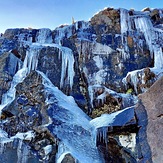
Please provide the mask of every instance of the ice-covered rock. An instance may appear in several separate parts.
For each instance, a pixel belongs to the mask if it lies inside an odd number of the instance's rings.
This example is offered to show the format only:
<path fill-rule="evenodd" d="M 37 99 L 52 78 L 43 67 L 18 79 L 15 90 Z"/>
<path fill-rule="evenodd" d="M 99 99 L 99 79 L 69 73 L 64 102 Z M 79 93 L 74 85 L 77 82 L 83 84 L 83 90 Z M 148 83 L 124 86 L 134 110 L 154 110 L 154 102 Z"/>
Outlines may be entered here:
<path fill-rule="evenodd" d="M 145 113 L 142 105 L 140 111 L 138 108 L 137 117 L 135 120 L 134 106 L 137 102 L 137 95 L 148 90 L 163 74 L 163 60 L 162 45 L 163 41 L 162 22 L 163 13 L 162 9 L 151 9 L 147 8 L 141 11 L 121 9 L 106 8 L 96 14 L 88 21 L 78 21 L 74 22 L 70 25 L 63 25 L 52 30 L 46 28 L 38 29 L 26 28 L 16 29 L 8 29 L 0 38 L 0 98 L 2 102 L 0 106 L 1 114 L 0 130 L 1 140 L 0 157 L 4 163 L 11 160 L 5 157 L 14 151 L 15 156 L 11 157 L 16 162 L 32 162 L 37 157 L 31 158 L 34 154 L 41 160 L 45 162 L 50 161 L 62 162 L 67 156 L 71 161 L 82 162 L 109 162 L 132 162 L 149 160 L 151 152 L 141 149 L 142 144 L 145 149 L 150 149 L 151 145 L 150 136 L 143 145 L 141 140 L 147 124 L 143 120 Z M 152 147 L 152 148 L 153 157 L 156 155 Z M 89 115 L 96 119 L 90 120 Z M 4 155 L 3 151 L 9 151 Z M 157 115 L 160 119 L 161 114 Z M 159 149 L 156 154 L 158 157 Z M 144 106 L 148 105 L 144 102 Z M 158 158 L 154 158 L 157 162 Z"/>

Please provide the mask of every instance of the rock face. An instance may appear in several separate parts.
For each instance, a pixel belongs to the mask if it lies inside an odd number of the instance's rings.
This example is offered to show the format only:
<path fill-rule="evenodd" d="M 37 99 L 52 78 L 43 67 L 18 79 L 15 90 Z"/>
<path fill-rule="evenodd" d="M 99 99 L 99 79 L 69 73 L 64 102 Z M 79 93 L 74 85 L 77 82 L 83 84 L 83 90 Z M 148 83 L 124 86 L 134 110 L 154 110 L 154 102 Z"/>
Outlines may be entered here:
<path fill-rule="evenodd" d="M 3 53 L 0 58 L 0 86 L 1 84 L 0 91 L 0 102 L 2 98 L 2 96 L 10 87 L 10 84 L 14 75 L 21 65 L 22 63 L 20 59 L 16 57 L 13 53 L 5 52 L 7 53 Z"/>
<path fill-rule="evenodd" d="M 55 162 L 59 163 L 64 162 L 74 163 L 76 160 L 82 163 L 98 162 L 96 163 L 127 162 L 162 162 L 161 132 L 162 114 L 161 110 L 162 106 L 162 94 L 163 54 L 162 50 L 163 40 L 163 12 L 160 8 L 152 10 L 148 8 L 141 11 L 107 8 L 94 15 L 89 22 L 82 21 L 74 22 L 71 25 L 61 26 L 52 31 L 46 28 L 40 29 L 7 29 L 4 34 L 0 38 L 0 99 L 1 103 L 0 108 L 1 115 L 0 130 L 0 158 L 3 158 L 4 162 L 12 161 L 7 157 L 11 152 L 16 153 L 13 157 L 14 161 L 25 163 L 26 162 Z M 157 141 L 153 141 L 154 135 L 158 135 Z"/>
<path fill-rule="evenodd" d="M 161 131 L 162 126 L 163 118 L 162 120 L 163 110 L 162 112 L 163 104 L 162 100 L 163 94 L 163 90 L 162 86 L 163 82 L 163 78 L 162 78 L 156 82 L 147 92 L 139 96 L 141 103 L 136 109 L 139 113 L 139 110 L 141 110 L 141 107 L 144 107 L 144 114 L 146 111 L 146 116 L 144 117 L 144 121 L 146 121 L 146 130 L 145 128 L 147 142 L 148 142 L 151 152 L 151 158 L 150 157 L 147 159 L 151 159 L 152 158 L 152 161 L 158 163 L 161 161 L 159 160 L 163 160 L 162 154 L 162 144 L 161 146 L 162 142 L 163 144 L 161 136 L 162 134 L 162 129 Z M 145 145 L 145 144 L 141 147 L 146 150 Z M 148 150 L 144 151 L 147 152 L 147 151 Z M 156 137 L 157 135 L 157 139 Z M 139 119 L 139 116 L 138 117 Z"/>

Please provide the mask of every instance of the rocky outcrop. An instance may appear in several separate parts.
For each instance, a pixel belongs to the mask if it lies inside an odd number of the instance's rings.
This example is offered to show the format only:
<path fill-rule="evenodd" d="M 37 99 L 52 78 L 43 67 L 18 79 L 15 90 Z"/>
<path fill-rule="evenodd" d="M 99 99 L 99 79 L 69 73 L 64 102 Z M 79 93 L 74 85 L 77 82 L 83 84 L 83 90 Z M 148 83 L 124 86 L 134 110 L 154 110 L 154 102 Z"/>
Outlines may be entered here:
<path fill-rule="evenodd" d="M 3 157 L 3 151 L 9 151 L 5 156 L 4 161 L 9 162 L 6 157 L 12 151 L 17 153 L 13 160 L 20 160 L 19 162 L 27 162 L 31 160 L 37 162 L 39 159 L 45 162 L 73 162 L 77 159 L 81 163 L 95 162 L 99 163 L 104 162 L 159 162 L 161 153 L 160 138 L 156 142 L 152 141 L 154 133 L 161 137 L 161 125 L 162 89 L 161 87 L 162 81 L 161 77 L 163 73 L 162 32 L 162 9 L 156 9 L 152 10 L 147 8 L 140 12 L 131 10 L 107 8 L 93 16 L 89 22 L 82 21 L 74 22 L 70 25 L 64 25 L 59 27 L 52 31 L 46 28 L 38 29 L 8 29 L 0 39 L 0 100 L 2 105 L 0 105 L 1 118 L 0 127 L 0 134 L 2 138 L 2 150 L 0 150 L 0 158 Z M 20 152 L 23 148 L 23 155 L 30 154 L 21 161 Z M 32 156 L 37 154 L 37 158 Z M 98 122 L 93 125 L 92 122 Z M 132 106 L 137 103 L 136 107 Z"/>
<path fill-rule="evenodd" d="M 161 139 L 162 132 L 161 127 L 162 129 L 162 122 L 163 122 L 162 118 L 163 112 L 162 113 L 163 104 L 162 100 L 163 96 L 163 88 L 162 86 L 163 82 L 163 78 L 161 78 L 145 93 L 140 95 L 139 97 L 141 101 L 137 108 L 136 109 L 139 124 L 142 129 L 140 129 L 139 134 L 140 135 L 143 131 L 144 133 L 144 137 L 142 134 L 139 138 L 141 139 L 139 140 L 141 143 L 142 155 L 144 157 L 146 157 L 146 160 L 151 161 L 151 160 L 156 163 L 159 163 L 162 159 L 163 161 L 162 152 L 162 137 Z M 151 152 L 151 153 L 149 152 L 150 150 Z"/>
<path fill-rule="evenodd" d="M 97 31 L 99 35 L 101 33 L 99 32 L 106 33 L 120 33 L 120 11 L 112 8 L 108 8 L 106 9 L 105 9 L 101 11 L 97 14 L 92 17 L 91 20 L 91 24 L 95 27 L 96 33 Z M 104 31 L 100 30 L 98 32 L 98 28 L 99 30 L 101 25 L 103 25 L 104 29 Z"/>
<path fill-rule="evenodd" d="M 46 96 L 45 97 L 44 87 L 42 83 L 42 76 L 35 72 L 30 73 L 26 79 L 21 83 L 16 86 L 16 96 L 14 101 L 9 105 L 5 107 L 2 111 L 1 117 L 3 117 L 4 122 L 1 123 L 1 126 L 3 126 L 3 130 L 5 130 L 10 138 L 11 140 L 13 136 L 13 142 L 16 138 L 18 139 L 19 138 L 20 140 L 19 133 L 22 133 L 22 138 L 23 140 L 33 153 L 33 154 L 37 152 L 38 157 L 43 160 L 47 160 L 53 159 L 54 162 L 55 158 L 56 157 L 54 157 L 57 152 L 57 138 L 50 133 L 47 128 L 43 126 L 49 123 L 49 118 L 46 111 L 47 108 L 45 104 Z M 48 148 L 48 146 L 51 150 L 47 154 L 46 148 Z M 28 131 L 30 131 L 32 136 L 28 135 Z M 28 137 L 27 141 L 26 137 Z M 11 144 L 11 148 L 13 147 Z M 30 157 L 26 159 L 30 159 Z"/>
<path fill-rule="evenodd" d="M 10 87 L 10 84 L 14 75 L 17 71 L 18 70 L 22 63 L 20 59 L 16 57 L 13 53 L 7 52 L 5 53 L 3 53 L 0 58 L 0 86 L 1 84 L 0 91 L 0 100 L 1 102 L 2 96 Z"/>

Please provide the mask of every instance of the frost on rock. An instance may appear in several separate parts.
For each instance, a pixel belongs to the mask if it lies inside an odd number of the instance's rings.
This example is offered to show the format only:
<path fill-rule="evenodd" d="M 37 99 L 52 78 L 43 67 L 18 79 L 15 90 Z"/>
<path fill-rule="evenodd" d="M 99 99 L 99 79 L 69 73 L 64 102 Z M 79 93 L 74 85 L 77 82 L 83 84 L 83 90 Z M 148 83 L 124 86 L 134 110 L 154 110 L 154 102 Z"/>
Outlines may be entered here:
<path fill-rule="evenodd" d="M 21 65 L 19 60 L 11 51 L 8 63 L 9 67 L 8 65 L 9 72 L 13 75 L 16 73 L 17 69 L 20 69 Z"/>
<path fill-rule="evenodd" d="M 90 103 L 93 109 L 94 105 L 94 100 L 96 100 L 98 104 L 99 107 L 101 103 L 103 105 L 106 101 L 107 96 L 111 96 L 113 98 L 117 101 L 117 103 L 121 105 L 121 108 L 125 108 L 131 106 L 132 106 L 136 103 L 137 99 L 137 98 L 129 94 L 119 93 L 116 92 L 101 85 L 91 85 L 93 86 L 89 86 L 88 89 L 90 99 Z M 101 92 L 101 94 L 99 95 L 97 95 L 97 92 Z M 121 99 L 121 103 L 117 100 L 120 99 Z"/>
<path fill-rule="evenodd" d="M 37 36 L 38 34 L 36 41 L 36 42 L 44 44 L 42 43 L 52 43 L 52 33 L 50 29 L 46 28 L 41 28 L 43 29 L 39 29 L 38 33 Z"/>
<path fill-rule="evenodd" d="M 102 55 L 107 56 L 115 51 L 110 47 L 104 44 L 104 45 L 100 43 L 94 42 L 92 42 L 88 40 L 82 40 L 80 41 L 79 41 L 77 46 L 78 54 L 81 55 L 81 54 L 83 55 L 78 57 L 80 58 L 80 57 L 84 58 L 84 62 L 87 56 L 90 60 L 91 55 Z"/>
<path fill-rule="evenodd" d="M 78 34 L 78 37 L 82 39 L 84 34 L 86 34 L 82 31 L 85 29 L 89 27 L 90 23 L 88 22 L 82 21 L 78 21 L 80 22 L 75 22 L 71 25 L 61 25 L 61 27 L 56 28 L 55 31 L 56 31 L 55 42 L 57 44 L 62 45 L 62 40 L 65 38 L 70 38 L 76 31 L 80 32 Z"/>
<path fill-rule="evenodd" d="M 125 109 L 109 114 L 104 114 L 99 117 L 96 118 L 90 121 L 90 124 L 96 128 L 96 129 L 104 127 L 113 126 L 123 126 L 134 119 L 134 107 L 130 107 Z"/>
<path fill-rule="evenodd" d="M 109 47 L 109 46 L 94 42 L 94 43 L 86 41 L 80 44 L 82 45 L 78 47 L 78 53 L 81 54 L 82 54 L 83 62 L 87 62 L 86 61 L 88 58 L 89 60 L 92 55 L 94 57 L 92 58 L 95 63 L 96 67 L 97 65 L 98 70 L 93 73 L 89 73 L 86 66 L 83 67 L 83 70 L 87 78 L 88 83 L 89 87 L 89 92 L 91 92 L 91 88 L 94 84 L 95 85 L 105 84 L 105 82 L 107 74 L 107 67 L 106 69 L 103 65 L 103 58 L 108 57 L 108 55 L 112 54 L 114 51 L 113 49 Z"/>
<path fill-rule="evenodd" d="M 92 53 L 97 55 L 101 54 L 99 55 L 107 55 L 111 54 L 114 50 L 108 46 L 106 45 L 104 45 L 100 43 L 94 43 L 93 42 L 92 46 L 91 50 L 92 48 Z"/>
<path fill-rule="evenodd" d="M 59 27 L 55 29 L 57 34 L 56 33 L 55 39 L 55 43 L 61 45 L 62 45 L 62 39 L 66 37 L 66 38 L 70 38 L 68 37 L 72 36 L 73 32 L 73 28 L 72 27 L 74 26 L 70 25 L 72 26 L 65 25 L 65 27 L 63 24 L 63 27 Z"/>

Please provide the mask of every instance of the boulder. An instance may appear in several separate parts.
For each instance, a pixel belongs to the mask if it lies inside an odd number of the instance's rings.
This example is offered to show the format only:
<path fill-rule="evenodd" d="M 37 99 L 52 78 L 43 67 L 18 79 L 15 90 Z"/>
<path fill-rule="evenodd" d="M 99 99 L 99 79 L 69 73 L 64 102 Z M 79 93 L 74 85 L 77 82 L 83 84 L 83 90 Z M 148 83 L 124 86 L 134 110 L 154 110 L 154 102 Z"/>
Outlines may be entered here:
<path fill-rule="evenodd" d="M 147 92 L 140 95 L 139 94 L 140 101 L 136 109 L 135 108 L 138 120 L 138 124 L 140 128 L 139 132 L 138 132 L 141 151 L 142 151 L 142 157 L 146 160 L 151 161 L 151 158 L 153 162 L 158 163 L 162 160 L 163 160 L 163 153 L 162 146 L 163 142 L 161 136 L 163 134 L 161 129 L 162 127 L 163 120 L 162 118 L 163 114 L 162 110 L 163 106 L 162 97 L 163 99 L 163 86 L 162 88 L 163 81 L 163 77 L 156 82 L 155 82 Z"/>

